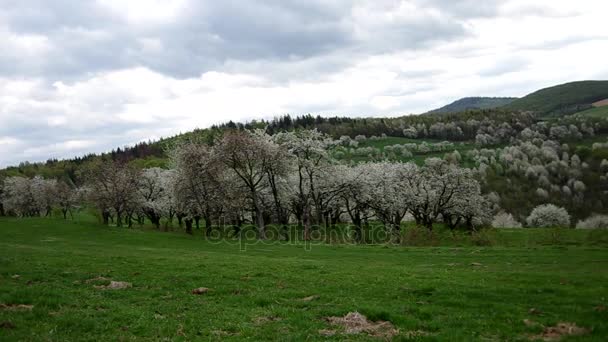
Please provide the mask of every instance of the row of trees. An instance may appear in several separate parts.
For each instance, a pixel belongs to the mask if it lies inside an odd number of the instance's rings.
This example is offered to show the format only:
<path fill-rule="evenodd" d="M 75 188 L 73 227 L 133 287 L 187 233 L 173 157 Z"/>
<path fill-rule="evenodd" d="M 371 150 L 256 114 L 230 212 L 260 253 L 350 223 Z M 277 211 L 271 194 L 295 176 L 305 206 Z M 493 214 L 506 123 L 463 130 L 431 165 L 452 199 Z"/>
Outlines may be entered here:
<path fill-rule="evenodd" d="M 75 206 L 83 199 L 80 192 L 76 191 L 69 184 L 52 179 L 45 179 L 38 176 L 30 179 L 22 177 L 10 177 L 4 180 L 0 186 L 0 215 L 11 214 L 22 217 L 43 216 L 51 216 L 53 208 L 59 208 L 64 218 L 71 213 Z"/>
<path fill-rule="evenodd" d="M 442 219 L 451 229 L 462 226 L 472 229 L 491 218 L 491 203 L 482 195 L 473 170 L 465 169 L 436 158 L 429 159 L 423 167 L 408 163 L 377 162 L 350 166 L 336 163 L 328 151 L 337 143 L 329 137 L 315 130 L 277 133 L 271 136 L 261 130 L 228 132 L 212 146 L 198 142 L 182 143 L 170 153 L 172 167 L 168 169 L 155 168 L 139 170 L 129 164 L 107 161 L 92 164 L 82 173 L 87 185 L 77 192 L 98 209 L 104 223 L 108 224 L 112 220 L 119 226 L 147 219 L 160 228 L 161 220 L 171 221 L 175 219 L 184 224 L 188 233 L 203 220 L 209 232 L 212 225 L 227 223 L 234 227 L 236 234 L 245 222 L 255 223 L 260 238 L 266 238 L 266 225 L 275 224 L 286 230 L 289 224 L 296 223 L 302 227 L 305 239 L 309 239 L 313 225 L 330 226 L 346 221 L 351 222 L 356 236 L 360 238 L 363 225 L 371 219 L 381 221 L 388 231 L 399 235 L 403 218 L 409 212 L 419 224 L 431 229 L 434 223 Z M 9 203 L 18 197 L 25 208 L 27 203 L 37 201 L 36 191 L 12 187 L 11 182 L 35 182 L 14 176 L 5 182 L 11 190 L 4 195 Z M 39 214 L 35 211 L 24 211 L 12 205 L 11 210 L 20 215 Z M 37 177 L 36 182 L 48 182 Z"/>

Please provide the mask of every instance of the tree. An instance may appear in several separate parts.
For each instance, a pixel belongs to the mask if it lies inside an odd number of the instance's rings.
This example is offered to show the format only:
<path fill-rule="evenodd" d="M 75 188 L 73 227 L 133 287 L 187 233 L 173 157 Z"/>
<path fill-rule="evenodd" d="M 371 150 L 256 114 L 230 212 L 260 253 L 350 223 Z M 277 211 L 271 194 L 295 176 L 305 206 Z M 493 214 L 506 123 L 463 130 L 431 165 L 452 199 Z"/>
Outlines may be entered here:
<path fill-rule="evenodd" d="M 267 186 L 266 187 L 271 199 L 273 209 L 276 219 L 281 225 L 286 239 L 288 239 L 287 234 L 290 214 L 289 209 L 289 201 L 287 187 L 289 186 L 287 177 L 293 168 L 292 157 L 288 152 L 285 146 L 281 146 L 274 141 L 273 137 L 267 134 L 262 130 L 257 130 L 252 133 L 254 139 L 268 151 L 269 159 L 265 166 L 265 170 Z"/>
<path fill-rule="evenodd" d="M 490 203 L 482 200 L 480 195 L 479 184 L 475 179 L 471 170 L 458 167 L 438 158 L 430 158 L 425 161 L 425 165 L 406 181 L 412 193 L 411 211 L 417 222 L 431 230 L 434 223 L 441 214 L 445 222 L 453 228 L 464 219 L 471 228 L 474 216 L 488 210 Z"/>
<path fill-rule="evenodd" d="M 371 216 L 370 205 L 371 198 L 367 192 L 367 188 L 363 179 L 365 176 L 360 166 L 350 167 L 343 165 L 338 165 L 333 168 L 332 172 L 334 176 L 334 186 L 343 206 L 349 216 L 354 227 L 355 234 L 354 239 L 358 242 L 363 242 L 363 222 L 368 220 Z"/>
<path fill-rule="evenodd" d="M 9 177 L 4 180 L 4 188 L 3 199 L 4 207 L 7 213 L 22 217 L 31 216 L 39 216 L 41 212 L 41 208 L 39 207 L 39 203 L 36 199 L 37 194 L 32 186 L 32 182 L 30 179 L 23 177 Z"/>
<path fill-rule="evenodd" d="M 320 187 L 321 179 L 327 170 L 330 164 L 330 159 L 328 150 L 334 143 L 330 138 L 316 130 L 306 130 L 304 131 L 280 133 L 276 135 L 275 142 L 284 147 L 289 154 L 293 156 L 294 160 L 295 178 L 291 180 L 294 187 L 294 193 L 292 199 L 295 214 L 301 219 L 304 226 L 304 239 L 309 239 L 312 210 L 313 206 L 317 225 L 322 223 L 327 204 L 336 196 L 335 192 L 329 187 Z"/>
<path fill-rule="evenodd" d="M 608 215 L 599 215 L 595 214 L 591 216 L 584 220 L 579 221 L 576 226 L 577 229 L 608 229 Z"/>
<path fill-rule="evenodd" d="M 32 190 L 37 194 L 35 198 L 37 205 L 41 211 L 44 211 L 44 216 L 51 216 L 53 207 L 56 203 L 57 195 L 57 188 L 58 182 L 54 179 L 46 180 L 41 177 L 37 176 L 30 180 Z"/>
<path fill-rule="evenodd" d="M 4 201 L 4 178 L 1 174 L 0 177 L 0 217 L 3 216 L 5 216 Z"/>
<path fill-rule="evenodd" d="M 526 220 L 528 226 L 533 227 L 568 227 L 570 224 L 570 216 L 567 211 L 563 208 L 552 204 L 544 204 L 538 206 L 534 208 L 530 215 Z"/>
<path fill-rule="evenodd" d="M 173 189 L 175 174 L 175 170 L 166 170 L 159 168 L 152 168 L 143 170 L 139 184 L 138 192 L 140 197 L 139 201 L 143 214 L 155 225 L 157 229 L 160 229 L 160 222 L 162 217 L 172 218 L 174 211 Z"/>
<path fill-rule="evenodd" d="M 218 162 L 222 163 L 236 175 L 243 183 L 249 192 L 249 197 L 254 212 L 260 239 L 266 239 L 264 216 L 264 210 L 261 196 L 267 169 L 273 155 L 266 145 L 262 143 L 248 132 L 236 131 L 226 133 L 214 149 L 216 156 Z"/>
<path fill-rule="evenodd" d="M 140 176 L 140 172 L 130 165 L 115 161 L 107 162 L 95 162 L 89 165 L 85 171 L 85 176 L 89 189 L 89 200 L 96 205 L 101 212 L 104 224 L 108 225 L 111 214 L 114 214 L 116 218 L 116 226 L 121 227 L 125 218 L 129 226 L 131 225 L 131 215 L 138 206 L 138 193 Z"/>
<path fill-rule="evenodd" d="M 72 216 L 72 209 L 81 199 L 78 192 L 71 187 L 65 182 L 58 182 L 56 186 L 55 194 L 56 198 L 56 203 L 59 207 L 62 213 L 64 219 L 67 219 L 67 215 L 69 212 Z"/>
<path fill-rule="evenodd" d="M 363 175 L 360 180 L 365 187 L 364 193 L 369 197 L 368 205 L 373 211 L 377 218 L 399 238 L 401 229 L 401 221 L 408 211 L 410 206 L 411 194 L 411 190 L 405 180 L 412 178 L 419 169 L 412 163 L 395 163 L 381 162 L 379 163 L 370 163 L 364 164 L 359 167 Z"/>
<path fill-rule="evenodd" d="M 187 143 L 178 146 L 171 154 L 171 159 L 175 170 L 173 188 L 173 195 L 178 206 L 185 215 L 186 227 L 186 232 L 192 234 L 192 224 L 195 220 L 198 229 L 198 223 L 201 217 L 205 219 L 206 233 L 209 234 L 211 227 L 212 215 L 218 215 L 222 211 L 224 191 L 222 189 L 221 179 L 224 165 L 218 161 L 210 148 L 206 144 L 192 143 Z"/>

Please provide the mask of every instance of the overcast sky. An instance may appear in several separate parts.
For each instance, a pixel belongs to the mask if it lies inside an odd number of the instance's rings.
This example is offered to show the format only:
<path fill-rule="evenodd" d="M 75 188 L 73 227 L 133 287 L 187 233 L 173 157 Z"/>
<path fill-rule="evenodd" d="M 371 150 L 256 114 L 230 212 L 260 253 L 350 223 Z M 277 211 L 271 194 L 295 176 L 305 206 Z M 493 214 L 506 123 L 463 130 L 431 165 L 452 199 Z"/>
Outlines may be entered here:
<path fill-rule="evenodd" d="M 385 0 L 273 0 L 265 1 L 207 0 L 0 0 L 0 167 L 27 160 L 36 161 L 106 151 L 116 147 L 184 132 L 229 120 L 240 121 L 289 114 L 364 116 L 395 116 L 424 112 L 465 96 L 521 96 L 539 88 L 575 80 L 608 78 L 608 0 L 411 0 L 407 1 Z"/>

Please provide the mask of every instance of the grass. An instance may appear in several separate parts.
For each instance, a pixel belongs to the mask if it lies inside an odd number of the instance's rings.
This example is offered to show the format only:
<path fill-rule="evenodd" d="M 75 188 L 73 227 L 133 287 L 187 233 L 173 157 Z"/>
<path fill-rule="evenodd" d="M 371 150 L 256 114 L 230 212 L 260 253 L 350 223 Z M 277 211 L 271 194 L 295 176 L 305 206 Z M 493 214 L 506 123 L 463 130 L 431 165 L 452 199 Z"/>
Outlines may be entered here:
<path fill-rule="evenodd" d="M 597 107 L 593 108 L 573 114 L 573 117 L 580 117 L 599 118 L 597 119 L 604 118 L 608 118 L 608 106 L 603 106 L 601 107 Z"/>
<path fill-rule="evenodd" d="M 424 153 L 422 152 L 413 151 L 413 157 L 405 157 L 399 156 L 395 159 L 402 162 L 413 162 L 419 165 L 422 165 L 426 159 L 434 157 L 443 158 L 446 153 L 450 153 L 455 151 L 459 151 L 463 157 L 466 152 L 479 147 L 473 141 L 465 141 L 461 142 L 452 142 L 454 147 L 445 151 L 437 151 Z M 368 139 L 359 143 L 359 147 L 375 147 L 383 152 L 385 147 L 398 144 L 406 144 L 410 143 L 421 144 L 424 142 L 431 144 L 438 143 L 444 140 L 432 139 L 415 139 L 400 137 L 387 136 L 374 139 Z M 370 158 L 366 156 L 354 155 L 350 152 L 344 155 L 340 160 L 357 163 L 370 161 Z M 474 164 L 468 160 L 462 164 L 466 167 L 470 167 Z"/>
<path fill-rule="evenodd" d="M 414 336 L 407 332 L 421 330 L 429 335 L 415 337 L 420 340 L 523 340 L 542 331 L 540 326 L 529 327 L 521 322 L 526 318 L 548 326 L 564 320 L 591 329 L 589 334 L 568 340 L 605 341 L 608 334 L 608 312 L 600 309 L 608 305 L 608 253 L 605 232 L 565 230 L 506 230 L 494 233 L 495 247 L 457 246 L 445 242 L 436 247 L 404 247 L 336 245 L 314 245 L 307 250 L 302 244 L 250 244 L 244 252 L 235 242 L 213 243 L 204 240 L 200 234 L 193 237 L 180 233 L 163 233 L 146 230 L 107 228 L 90 221 L 64 221 L 57 219 L 0 219 L 0 304 L 33 304 L 33 310 L 15 311 L 0 309 L 0 340 L 179 340 L 361 340 L 373 339 L 365 334 L 327 337 L 318 334 L 320 329 L 334 329 L 323 318 L 358 311 L 373 319 L 389 320 L 399 329 L 398 341 Z M 100 290 L 93 287 L 108 281 L 86 281 L 99 276 L 132 283 L 134 287 L 123 290 Z M 191 290 L 200 287 L 212 288 L 207 295 L 192 295 Z M 300 300 L 310 296 L 320 296 L 310 301 Z M 541 314 L 529 313 L 531 307 Z"/>

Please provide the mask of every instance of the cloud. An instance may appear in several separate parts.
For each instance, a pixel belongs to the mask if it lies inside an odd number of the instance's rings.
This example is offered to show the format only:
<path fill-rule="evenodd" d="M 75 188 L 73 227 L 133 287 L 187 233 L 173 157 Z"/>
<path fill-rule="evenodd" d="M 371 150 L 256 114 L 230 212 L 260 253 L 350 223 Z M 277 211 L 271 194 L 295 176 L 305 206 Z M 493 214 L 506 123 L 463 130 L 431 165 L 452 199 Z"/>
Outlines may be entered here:
<path fill-rule="evenodd" d="M 518 72 L 525 71 L 525 68 L 529 65 L 529 61 L 524 58 L 516 56 L 512 56 L 514 57 L 499 58 L 489 66 L 484 68 L 479 71 L 479 76 L 499 76 L 511 72 Z"/>
<path fill-rule="evenodd" d="M 281 0 L 254 2 L 230 1 L 125 1 L 107 0 L 71 2 L 65 1 L 20 0 L 11 2 L 0 11 L 0 16 L 8 24 L 0 30 L 6 38 L 0 48 L 15 53 L 0 58 L 1 73 L 5 75 L 44 75 L 57 78 L 78 77 L 88 73 L 140 66 L 145 66 L 172 76 L 185 78 L 199 75 L 207 71 L 221 69 L 224 64 L 281 62 L 288 61 L 296 62 L 341 53 L 343 59 L 373 53 L 384 53 L 401 49 L 415 49 L 430 43 L 453 39 L 466 33 L 463 23 L 414 3 L 393 1 L 363 2 L 337 1 L 329 5 L 325 1 Z M 339 66 L 347 65 L 345 60 Z"/>
<path fill-rule="evenodd" d="M 0 166 L 27 160 L 42 160 L 103 151 L 144 140 L 167 136 L 220 122 L 270 117 L 287 113 L 360 116 L 392 116 L 423 112 L 464 96 L 519 96 L 542 87 L 571 80 L 606 77 L 608 71 L 603 58 L 608 52 L 608 33 L 601 24 L 608 5 L 597 1 L 540 0 L 532 4 L 524 0 L 408 0 L 326 1 L 322 0 L 208 1 L 180 0 L 69 0 L 4 0 L 0 6 L 0 152 Z"/>

